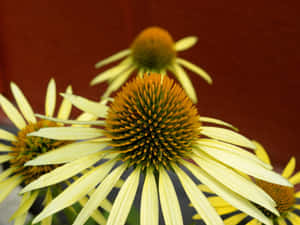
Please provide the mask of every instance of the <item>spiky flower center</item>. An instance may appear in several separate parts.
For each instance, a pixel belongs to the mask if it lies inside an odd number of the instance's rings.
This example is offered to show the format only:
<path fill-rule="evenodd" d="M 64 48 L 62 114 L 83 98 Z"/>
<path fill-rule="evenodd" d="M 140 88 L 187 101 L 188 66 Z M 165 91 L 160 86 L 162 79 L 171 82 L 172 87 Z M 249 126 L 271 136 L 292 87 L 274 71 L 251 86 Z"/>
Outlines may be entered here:
<path fill-rule="evenodd" d="M 127 84 L 117 95 L 108 112 L 106 123 L 107 134 L 112 140 L 111 144 L 121 156 L 122 161 L 129 162 L 130 165 L 139 166 L 143 168 L 150 167 L 157 169 L 161 166 L 168 167 L 171 162 L 175 162 L 181 158 L 186 157 L 199 133 L 200 122 L 197 110 L 180 86 L 174 83 L 174 81 L 167 77 L 162 78 L 160 74 L 152 74 L 150 75 L 144 75 L 144 78 L 137 78 L 133 81 Z"/>
<path fill-rule="evenodd" d="M 138 68 L 142 68 L 147 70 L 154 71 L 158 72 L 163 69 L 166 69 L 168 65 L 170 65 L 176 56 L 176 52 L 174 46 L 174 42 L 170 34 L 165 30 L 161 28 L 157 27 L 151 27 L 144 30 L 138 35 L 134 41 L 131 46 L 133 60 L 137 64 Z"/>
<path fill-rule="evenodd" d="M 25 163 L 29 161 L 42 154 L 52 150 L 66 144 L 66 142 L 60 141 L 45 138 L 30 136 L 26 135 L 30 133 L 39 130 L 40 128 L 51 127 L 56 127 L 59 125 L 54 122 L 43 120 L 34 123 L 30 123 L 23 129 L 18 132 L 17 141 L 13 142 L 13 151 L 9 154 L 15 157 L 10 160 L 11 167 L 17 169 L 16 173 L 21 174 L 24 178 L 24 183 L 27 184 L 38 178 L 42 175 L 56 168 L 58 165 L 40 166 L 24 166 Z"/>
<path fill-rule="evenodd" d="M 276 208 L 281 214 L 286 212 L 292 207 L 295 202 L 294 192 L 294 188 L 271 183 L 257 179 L 256 182 L 258 186 L 262 188 L 265 192 L 269 194 L 276 203 L 277 204 Z M 269 217 L 273 216 L 271 213 Z"/>

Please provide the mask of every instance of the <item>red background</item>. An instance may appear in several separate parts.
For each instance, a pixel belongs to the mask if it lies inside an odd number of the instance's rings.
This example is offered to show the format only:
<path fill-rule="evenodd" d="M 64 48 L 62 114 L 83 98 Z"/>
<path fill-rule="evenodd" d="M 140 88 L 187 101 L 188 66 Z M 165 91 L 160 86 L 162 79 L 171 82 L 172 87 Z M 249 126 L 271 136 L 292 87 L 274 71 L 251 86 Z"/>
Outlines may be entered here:
<path fill-rule="evenodd" d="M 180 53 L 180 56 L 189 60 L 200 66 L 210 73 L 215 81 L 211 87 L 195 74 L 189 74 L 197 88 L 199 103 L 197 104 L 200 114 L 225 120 L 239 127 L 242 133 L 261 142 L 272 156 L 272 161 L 279 167 L 283 167 L 293 154 L 299 159 L 300 155 L 298 147 L 300 130 L 298 93 L 300 85 L 299 73 L 300 54 L 300 21 L 299 17 L 300 3 L 295 0 L 285 1 L 273 0 L 236 1 L 199 1 L 159 0 L 143 1 L 137 0 L 101 1 L 97 0 L 83 1 L 61 1 L 57 0 L 47 1 L 31 0 L 25 1 L 1 0 L 0 8 L 0 91 L 11 98 L 9 90 L 9 81 L 13 80 L 21 87 L 38 113 L 42 111 L 46 86 L 50 77 L 55 77 L 59 91 L 63 91 L 67 84 L 72 84 L 76 93 L 97 100 L 107 85 L 89 87 L 89 82 L 98 72 L 93 67 L 95 62 L 129 46 L 135 35 L 144 28 L 153 25 L 158 25 L 168 30 L 176 40 L 189 35 L 195 35 L 199 37 L 197 45 L 188 51 Z M 6 122 L 2 116 L 2 123 Z"/>

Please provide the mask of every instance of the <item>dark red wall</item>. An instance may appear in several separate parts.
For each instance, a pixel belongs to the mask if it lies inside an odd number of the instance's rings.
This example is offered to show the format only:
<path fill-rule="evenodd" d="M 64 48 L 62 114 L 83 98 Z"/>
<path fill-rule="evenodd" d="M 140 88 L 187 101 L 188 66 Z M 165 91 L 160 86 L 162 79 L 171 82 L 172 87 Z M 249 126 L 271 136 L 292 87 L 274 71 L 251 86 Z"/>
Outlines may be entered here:
<path fill-rule="evenodd" d="M 151 25 L 158 25 L 168 29 L 176 40 L 188 35 L 197 35 L 200 42 L 193 48 L 179 55 L 201 66 L 211 74 L 214 80 L 213 86 L 208 85 L 196 75 L 190 74 L 197 89 L 199 101 L 197 106 L 201 115 L 207 115 L 228 121 L 239 127 L 242 133 L 261 142 L 272 155 L 272 160 L 282 167 L 293 154 L 299 159 L 300 111 L 298 96 L 300 85 L 300 22 L 299 17 L 300 5 L 299 1 L 293 0 L 288 1 L 270 0 L 237 1 L 199 1 L 159 0 L 143 1 L 137 0 L 101 1 L 97 0 L 83 1 L 63 1 L 59 0 L 45 1 L 31 0 L 25 1 L 1 0 L 0 7 L 0 90 L 8 95 L 8 81 L 13 80 L 20 85 L 38 111 L 42 111 L 46 85 L 50 77 L 54 76 L 61 92 L 69 82 L 74 86 L 75 93 L 95 99 L 103 92 L 104 85 L 90 88 L 88 83 L 98 73 L 92 67 L 97 61 L 127 47 L 136 34 L 142 29 Z"/>

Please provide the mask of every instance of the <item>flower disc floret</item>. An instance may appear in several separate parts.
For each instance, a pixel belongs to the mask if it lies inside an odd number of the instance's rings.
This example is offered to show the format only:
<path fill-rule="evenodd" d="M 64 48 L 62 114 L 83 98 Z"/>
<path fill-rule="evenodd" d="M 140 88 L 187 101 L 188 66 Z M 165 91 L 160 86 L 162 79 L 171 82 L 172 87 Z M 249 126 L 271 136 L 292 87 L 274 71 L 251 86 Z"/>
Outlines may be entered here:
<path fill-rule="evenodd" d="M 199 133 L 200 123 L 196 108 L 180 86 L 174 83 L 175 82 L 167 77 L 163 78 L 158 74 L 151 74 L 150 76 L 146 75 L 142 78 L 138 78 L 128 84 L 119 92 L 111 106 L 106 121 L 106 128 L 108 135 L 112 140 L 111 145 L 120 153 L 122 161 L 127 161 L 132 165 L 141 165 L 143 168 L 152 166 L 157 169 L 161 166 L 168 167 L 170 163 L 185 157 L 186 153 L 190 151 L 193 144 Z"/>

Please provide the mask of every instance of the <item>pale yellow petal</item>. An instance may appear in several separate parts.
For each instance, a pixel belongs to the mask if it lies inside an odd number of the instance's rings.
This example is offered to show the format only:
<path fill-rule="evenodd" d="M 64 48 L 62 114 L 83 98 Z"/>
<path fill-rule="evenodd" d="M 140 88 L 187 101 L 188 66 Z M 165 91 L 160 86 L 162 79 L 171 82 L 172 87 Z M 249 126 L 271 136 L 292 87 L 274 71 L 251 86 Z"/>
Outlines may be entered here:
<path fill-rule="evenodd" d="M 64 98 L 59 108 L 59 110 L 57 116 L 58 119 L 61 119 L 65 120 L 69 118 L 71 112 L 72 106 L 71 102 L 69 100 L 65 99 Z M 72 87 L 69 85 L 66 90 L 65 93 L 68 94 L 72 94 Z"/>
<path fill-rule="evenodd" d="M 28 134 L 28 136 L 37 136 L 51 139 L 62 140 L 79 140 L 95 138 L 99 137 L 103 135 L 103 130 L 99 129 L 100 128 L 80 127 L 51 127 L 47 128 L 43 128 L 38 131 Z"/>
<path fill-rule="evenodd" d="M 166 225 L 183 225 L 183 223 L 181 211 L 178 200 L 177 195 L 171 180 L 168 175 L 165 169 L 161 168 L 159 172 L 159 194 L 162 211 L 162 212 L 164 219 Z"/>
<path fill-rule="evenodd" d="M 290 182 L 295 185 L 300 183 L 300 172 L 297 172 L 295 175 L 290 178 L 289 179 Z"/>
<path fill-rule="evenodd" d="M 153 172 L 151 169 L 147 169 L 146 175 L 143 187 L 142 193 L 141 204 L 141 208 L 140 213 L 141 211 L 140 224 L 143 225 L 158 225 L 159 223 L 159 208 L 158 197 L 157 186 Z"/>
<path fill-rule="evenodd" d="M 8 161 L 13 158 L 15 158 L 13 156 L 9 155 L 0 155 L 0 163 L 3 163 Z"/>
<path fill-rule="evenodd" d="M 247 215 L 243 213 L 242 213 L 240 214 L 239 214 L 231 216 L 230 217 L 225 219 L 224 222 L 226 225 L 229 224 L 227 225 L 232 224 L 239 224 L 243 219 L 247 217 Z"/>
<path fill-rule="evenodd" d="M 255 141 L 252 141 L 255 146 L 255 153 L 257 156 L 259 158 L 264 162 L 268 164 L 271 164 L 271 162 L 267 153 L 261 144 Z"/>
<path fill-rule="evenodd" d="M 183 51 L 188 49 L 195 45 L 198 39 L 196 36 L 187 36 L 189 37 L 185 37 L 179 40 L 175 43 L 175 50 L 178 51 Z"/>
<path fill-rule="evenodd" d="M 11 82 L 11 89 L 14 97 L 18 106 L 18 107 L 27 121 L 32 123 L 36 123 L 36 119 L 34 115 L 34 113 L 27 99 L 24 95 L 20 89 L 15 83 Z"/>
<path fill-rule="evenodd" d="M 78 121 L 86 122 L 89 121 L 93 121 L 97 120 L 98 117 L 94 115 L 89 113 L 83 112 L 83 113 L 79 115 L 76 119 Z M 74 124 L 74 125 L 71 126 L 75 127 L 88 127 L 91 125 L 79 125 Z"/>
<path fill-rule="evenodd" d="M 208 186 L 204 184 L 200 184 L 199 186 L 198 184 L 198 188 L 203 192 L 212 193 L 214 193 Z"/>
<path fill-rule="evenodd" d="M 104 105 L 108 102 L 106 101 L 96 102 L 92 101 L 80 96 L 69 94 L 61 94 L 64 98 L 68 100 L 75 106 L 81 110 L 92 114 L 98 117 L 104 118 L 107 112 L 108 108 L 108 106 Z"/>
<path fill-rule="evenodd" d="M 53 78 L 50 79 L 47 89 L 45 104 L 45 115 L 51 117 L 53 116 L 55 108 L 56 100 L 56 86 L 55 82 Z"/>
<path fill-rule="evenodd" d="M 182 69 L 182 67 L 177 64 L 173 64 L 170 68 L 170 69 L 175 76 L 178 80 L 187 94 L 193 102 L 194 103 L 198 102 L 197 101 L 197 95 L 194 88 L 192 83 L 186 72 Z"/>
<path fill-rule="evenodd" d="M 97 69 L 103 66 L 116 61 L 124 57 L 128 56 L 131 52 L 131 50 L 129 49 L 125 49 L 109 57 L 105 58 L 105 59 L 100 61 L 95 64 L 95 68 L 97 68 Z"/>
<path fill-rule="evenodd" d="M 239 209 L 251 216 L 258 219 L 266 224 L 270 224 L 270 220 L 255 206 L 252 204 L 245 198 L 237 194 L 232 190 L 219 181 L 207 173 L 199 167 L 191 163 L 183 161 L 183 165 L 188 168 L 191 173 L 198 179 L 205 184 L 214 192 L 222 198 L 227 202 L 227 207 L 224 201 L 218 202 L 218 204 L 212 202 L 214 206 L 225 206 L 217 209 L 220 215 L 231 212 L 235 211 Z M 229 205 L 231 205 L 237 208 L 236 210 Z"/>
<path fill-rule="evenodd" d="M 0 96 L 0 105 L 8 118 L 9 118 L 18 129 L 22 129 L 26 126 L 26 122 L 25 121 L 21 115 L 12 103 L 7 100 L 1 93 Z"/>
<path fill-rule="evenodd" d="M 3 144 L 0 143 L 0 152 L 11 152 L 13 148 L 10 146 Z"/>
<path fill-rule="evenodd" d="M 93 169 L 68 186 L 65 190 L 47 205 L 41 213 L 34 219 L 34 224 L 49 216 L 73 204 L 80 199 L 81 199 L 97 185 L 97 183 L 101 182 L 102 180 L 107 174 L 115 164 L 115 161 L 109 161 Z"/>
<path fill-rule="evenodd" d="M 131 57 L 127 57 L 117 65 L 113 67 L 110 69 L 104 71 L 97 75 L 90 83 L 92 86 L 96 84 L 100 83 L 104 81 L 111 80 L 115 79 L 126 71 L 130 68 L 133 67 L 133 61 Z"/>
<path fill-rule="evenodd" d="M 214 124 L 223 126 L 228 127 L 237 131 L 238 131 L 238 128 L 237 128 L 230 124 L 221 120 L 209 117 L 207 117 L 201 116 L 200 119 L 201 122 L 209 123 L 213 123 Z"/>
<path fill-rule="evenodd" d="M 133 65 L 123 72 L 112 81 L 109 85 L 106 91 L 104 92 L 103 97 L 105 98 L 109 96 L 110 96 L 111 93 L 119 89 L 126 81 L 132 73 L 136 68 Z"/>
<path fill-rule="evenodd" d="M 176 166 L 172 166 L 172 167 L 179 178 L 184 189 L 191 202 L 198 213 L 203 219 L 207 225 L 219 225 L 217 224 L 223 225 L 223 221 L 209 202 L 206 197 L 200 190 L 194 182 L 180 169 Z"/>
<path fill-rule="evenodd" d="M 67 179 L 77 174 L 87 168 L 88 168 L 94 164 L 102 158 L 104 154 L 101 152 L 97 152 L 99 153 L 92 154 L 74 161 L 59 167 L 46 174 L 45 174 L 27 185 L 21 192 L 22 193 L 36 189 L 49 186 L 58 183 Z"/>
<path fill-rule="evenodd" d="M 109 145 L 107 144 L 109 143 L 102 142 L 104 143 L 98 142 L 76 142 L 78 143 L 73 143 L 69 144 L 48 152 L 37 157 L 32 160 L 27 162 L 25 165 L 28 166 L 28 165 L 33 166 L 42 165 L 61 164 L 73 161 L 86 156 L 100 151 Z"/>
<path fill-rule="evenodd" d="M 287 224 L 284 219 L 285 218 L 279 217 L 277 221 L 279 225 L 287 225 Z M 253 223 L 253 225 L 254 225 L 254 224 Z"/>
<path fill-rule="evenodd" d="M 137 189 L 139 182 L 140 173 L 140 169 L 135 169 L 126 180 L 124 184 L 120 190 L 115 200 L 106 225 L 124 225 L 125 223 L 135 197 Z"/>
<path fill-rule="evenodd" d="M 292 157 L 285 168 L 282 174 L 283 177 L 288 178 L 293 174 L 296 166 L 296 161 L 295 157 Z"/>
<path fill-rule="evenodd" d="M 19 176 L 14 176 L 5 180 L 0 183 L 0 190 L 3 190 L 0 193 L 0 203 L 11 193 L 13 189 L 19 185 L 22 181 L 22 178 Z"/>
<path fill-rule="evenodd" d="M 288 212 L 287 217 L 289 221 L 290 219 L 290 222 L 294 225 L 299 225 L 300 223 L 300 217 L 296 214 L 292 212 Z"/>
<path fill-rule="evenodd" d="M 14 221 L 14 225 L 24 225 L 26 221 L 27 214 L 24 214 L 16 218 L 15 223 Z"/>
<path fill-rule="evenodd" d="M 0 174 L 0 182 L 8 177 L 16 171 L 16 168 L 12 167 L 10 168 L 9 168 L 5 170 L 1 173 Z"/>
<path fill-rule="evenodd" d="M 106 177 L 103 181 L 97 188 L 93 194 L 90 197 L 87 203 L 81 211 L 77 217 L 73 225 L 83 225 L 88 219 L 93 212 L 97 209 L 100 204 L 106 197 L 111 191 L 116 183 L 118 181 L 125 170 L 127 166 L 124 164 L 117 168 Z"/>
<path fill-rule="evenodd" d="M 15 135 L 14 134 L 7 131 L 3 129 L 0 129 L 0 139 L 10 141 L 14 142 L 12 141 L 17 141 L 17 139 Z"/>
<path fill-rule="evenodd" d="M 253 143 L 247 138 L 233 131 L 227 129 L 216 127 L 212 127 L 202 126 L 201 129 L 201 134 L 211 138 L 223 141 L 229 143 L 252 149 L 255 149 L 255 147 Z"/>

